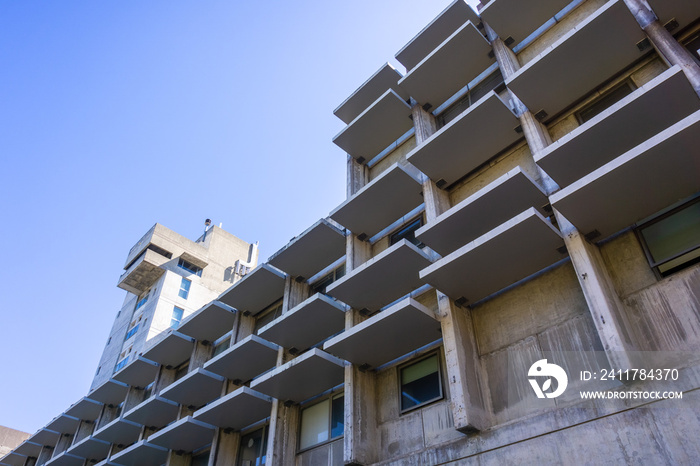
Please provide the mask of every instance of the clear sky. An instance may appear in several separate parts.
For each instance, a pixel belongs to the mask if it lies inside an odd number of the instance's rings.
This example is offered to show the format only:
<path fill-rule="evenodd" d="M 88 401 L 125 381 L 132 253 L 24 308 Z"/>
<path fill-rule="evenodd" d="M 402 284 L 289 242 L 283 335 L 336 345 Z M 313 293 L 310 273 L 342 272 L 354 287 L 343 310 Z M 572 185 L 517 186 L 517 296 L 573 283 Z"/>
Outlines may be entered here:
<path fill-rule="evenodd" d="M 262 261 L 345 199 L 345 154 L 330 141 L 343 126 L 331 111 L 387 61 L 402 69 L 392 56 L 448 4 L 451 0 L 301 0 L 297 1 L 183 0 L 62 1 L 8 0 L 0 4 L 0 228 L 3 265 L 0 270 L 0 425 L 33 433 L 87 393 L 113 320 L 126 293 L 115 287 L 130 248 L 156 221 L 194 240 L 201 234 L 205 217 L 248 242 L 259 241 Z"/>

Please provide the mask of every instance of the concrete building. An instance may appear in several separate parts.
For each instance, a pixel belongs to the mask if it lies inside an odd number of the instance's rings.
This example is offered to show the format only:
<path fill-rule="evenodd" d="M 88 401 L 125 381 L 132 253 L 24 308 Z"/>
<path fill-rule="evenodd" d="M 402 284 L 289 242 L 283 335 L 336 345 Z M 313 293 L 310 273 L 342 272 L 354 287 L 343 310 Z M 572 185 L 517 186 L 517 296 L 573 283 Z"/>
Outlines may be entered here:
<path fill-rule="evenodd" d="M 139 353 L 114 373 L 96 380 L 93 390 L 0 461 L 12 465 L 322 465 L 547 464 L 696 464 L 700 459 L 700 365 L 700 55 L 700 3 L 681 0 L 490 1 L 477 14 L 460 0 L 456 0 L 395 55 L 406 71 L 405 75 L 385 64 L 334 111 L 347 126 L 333 139 L 347 154 L 347 200 L 222 292 L 169 330 L 131 351 Z M 124 345 L 118 350 L 105 350 L 104 367 L 121 363 Z M 167 328 L 167 313 L 149 318 L 155 334 Z M 114 335 L 124 335 L 138 313 L 115 323 Z M 147 250 L 142 259 L 127 258 L 127 273 L 158 250 Z M 174 292 L 180 275 L 171 267 L 164 276 Z M 151 275 L 152 261 L 133 277 Z M 142 298 L 147 285 L 128 290 Z M 141 282 L 122 277 L 121 287 Z M 155 244 L 176 255 L 175 246 Z"/>
<path fill-rule="evenodd" d="M 0 426 L 0 455 L 4 456 L 9 453 L 25 440 L 29 437 L 29 434 L 24 432 L 2 426 Z"/>

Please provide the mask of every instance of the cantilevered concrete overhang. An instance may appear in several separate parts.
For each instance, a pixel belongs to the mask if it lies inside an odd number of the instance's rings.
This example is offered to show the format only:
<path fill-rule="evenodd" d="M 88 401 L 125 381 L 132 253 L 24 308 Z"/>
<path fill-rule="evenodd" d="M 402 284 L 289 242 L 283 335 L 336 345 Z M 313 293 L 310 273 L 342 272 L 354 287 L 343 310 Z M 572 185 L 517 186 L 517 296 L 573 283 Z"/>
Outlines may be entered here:
<path fill-rule="evenodd" d="M 218 301 L 212 301 L 182 321 L 178 329 L 179 332 L 200 341 L 204 341 L 213 342 L 214 341 L 232 329 L 235 319 L 235 310 L 224 304 Z"/>
<path fill-rule="evenodd" d="M 646 36 L 622 0 L 611 0 L 507 79 L 505 83 L 534 114 L 543 111 L 551 118 L 643 55 L 636 44 Z"/>
<path fill-rule="evenodd" d="M 33 442 L 25 440 L 12 451 L 19 455 L 25 456 L 38 457 L 44 447 L 43 445 Z"/>
<path fill-rule="evenodd" d="M 469 21 L 476 25 L 480 20 L 474 11 L 462 0 L 455 0 L 446 8 L 398 52 L 395 54 L 396 59 L 409 71 L 413 68 L 460 27 Z"/>
<path fill-rule="evenodd" d="M 149 443 L 177 451 L 190 452 L 212 443 L 215 431 L 215 427 L 209 424 L 193 419 L 192 416 L 187 416 L 151 435 L 148 438 Z"/>
<path fill-rule="evenodd" d="M 419 279 L 420 270 L 430 265 L 431 261 L 427 254 L 413 244 L 403 239 L 363 264 L 332 284 L 327 289 L 327 294 L 335 297 L 356 309 L 363 310 L 375 311 L 421 286 L 425 283 Z"/>
<path fill-rule="evenodd" d="M 330 336 L 343 330 L 345 323 L 345 316 L 348 306 L 321 293 L 317 293 L 259 330 L 258 335 L 285 348 L 295 348 L 299 350 L 303 350 L 312 346 Z"/>
<path fill-rule="evenodd" d="M 150 288 L 162 275 L 165 271 L 162 267 L 169 259 L 147 248 L 144 254 L 125 271 L 121 276 L 117 285 L 118 287 L 134 294 L 139 295 Z"/>
<path fill-rule="evenodd" d="M 662 25 L 672 20 L 676 21 L 681 29 L 682 28 L 693 22 L 700 17 L 700 2 L 684 0 L 647 0 L 657 16 Z M 675 28 L 672 32 L 675 33 L 679 30 Z"/>
<path fill-rule="evenodd" d="M 179 256 L 184 260 L 194 265 L 203 269 L 208 265 L 208 262 L 203 258 L 185 251 Z"/>
<path fill-rule="evenodd" d="M 535 156 L 536 161 L 561 187 L 565 187 L 651 137 L 700 108 L 700 100 L 679 66 L 674 66 L 649 82 L 589 121 L 577 128 L 546 148 Z"/>
<path fill-rule="evenodd" d="M 324 350 L 359 366 L 370 367 L 377 367 L 424 346 L 441 338 L 440 323 L 436 320 L 432 311 L 411 298 L 407 298 L 327 341 L 324 346 Z"/>
<path fill-rule="evenodd" d="M 242 312 L 254 315 L 279 299 L 283 296 L 285 282 L 287 275 L 283 272 L 265 262 L 252 271 L 222 294 L 219 298 L 220 301 Z"/>
<path fill-rule="evenodd" d="M 422 188 L 418 178 L 419 174 L 413 167 L 394 164 L 340 205 L 329 214 L 331 218 L 357 235 L 364 235 L 371 237 L 393 222 L 412 210 L 424 201 L 421 194 Z"/>
<path fill-rule="evenodd" d="M 408 161 L 441 186 L 451 184 L 473 170 L 522 137 L 516 130 L 520 122 L 495 92 L 491 91 L 413 150 L 407 156 Z"/>
<path fill-rule="evenodd" d="M 101 428 L 93 433 L 93 437 L 97 439 L 118 445 L 128 445 L 138 440 L 142 428 L 141 424 L 121 418 L 117 418 L 105 425 Z"/>
<path fill-rule="evenodd" d="M 62 434 L 74 434 L 80 422 L 80 419 L 72 416 L 66 415 L 65 413 L 59 415 L 46 425 L 46 428 L 52 431 L 58 432 Z"/>
<path fill-rule="evenodd" d="M 66 452 L 62 452 L 57 455 L 46 462 L 46 466 L 83 466 L 86 459 Z M 25 463 L 20 463 L 18 464 L 22 465 Z M 7 464 L 13 464 L 12 462 Z"/>
<path fill-rule="evenodd" d="M 138 356 L 123 368 L 113 375 L 113 379 L 127 384 L 133 387 L 143 388 L 154 381 L 159 369 L 159 364 L 149 360 L 144 357 Z"/>
<path fill-rule="evenodd" d="M 125 398 L 129 388 L 127 384 L 117 381 L 113 379 L 109 379 L 89 393 L 88 397 L 93 400 L 109 405 L 119 405 Z"/>
<path fill-rule="evenodd" d="M 48 429 L 44 427 L 40 429 L 31 436 L 27 438 L 27 441 L 43 445 L 47 445 L 53 447 L 55 446 L 58 440 L 61 435 L 61 433 Z"/>
<path fill-rule="evenodd" d="M 81 457 L 91 461 L 99 461 L 103 459 L 108 455 L 111 444 L 106 441 L 97 439 L 91 436 L 87 436 L 74 444 L 66 450 L 67 453 Z"/>
<path fill-rule="evenodd" d="M 319 272 L 345 254 L 345 232 L 326 219 L 321 219 L 301 234 L 293 239 L 283 248 L 269 258 L 267 262 L 292 276 L 307 279 Z"/>
<path fill-rule="evenodd" d="M 229 379 L 244 382 L 257 376 L 275 366 L 279 347 L 275 344 L 267 341 L 256 335 L 250 335 L 232 346 L 217 356 L 206 363 L 203 367 L 207 370 L 220 375 Z"/>
<path fill-rule="evenodd" d="M 463 303 L 473 303 L 494 293 L 551 265 L 566 256 L 557 250 L 564 245 L 561 235 L 536 209 L 530 208 L 491 231 L 436 262 L 419 273 L 422 279 L 450 297 Z"/>
<path fill-rule="evenodd" d="M 534 207 L 543 212 L 543 208 L 549 201 L 544 191 L 520 167 L 516 167 L 440 215 L 436 220 L 417 230 L 416 237 L 443 256 L 448 254 L 491 230 L 529 207 Z"/>
<path fill-rule="evenodd" d="M 27 459 L 25 455 L 18 454 L 11 451 L 5 456 L 0 458 L 0 465 L 20 466 L 24 466 Z M 45 463 L 48 464 L 50 463 Z"/>
<path fill-rule="evenodd" d="M 553 207 L 560 212 L 584 234 L 597 232 L 602 239 L 647 217 L 700 190 L 700 112 L 699 110 L 655 136 L 550 197 Z"/>
<path fill-rule="evenodd" d="M 176 419 L 179 409 L 179 404 L 160 396 L 152 396 L 125 413 L 122 418 L 133 422 L 155 428 L 160 428 L 170 423 Z"/>
<path fill-rule="evenodd" d="M 224 377 L 201 368 L 197 368 L 171 384 L 165 388 L 160 392 L 160 396 L 185 406 L 200 407 L 212 400 L 219 397 L 221 393 L 224 381 Z"/>
<path fill-rule="evenodd" d="M 412 125 L 410 105 L 395 92 L 390 89 L 383 94 L 364 111 L 333 138 L 335 144 L 361 163 L 372 159 L 410 129 Z"/>
<path fill-rule="evenodd" d="M 512 36 L 515 46 L 526 38 L 570 3 L 570 0 L 527 1 L 516 0 L 491 0 L 480 12 L 480 17 L 504 40 Z"/>
<path fill-rule="evenodd" d="M 390 64 L 386 63 L 341 104 L 333 113 L 346 124 L 350 124 L 354 120 L 362 113 L 385 92 L 390 89 L 400 96 L 404 101 L 410 97 L 397 84 L 402 75 L 396 70 Z"/>
<path fill-rule="evenodd" d="M 262 420 L 270 416 L 271 410 L 272 398 L 249 388 L 244 386 L 215 401 L 194 413 L 194 419 L 205 422 L 220 428 L 239 430 L 254 423 Z"/>
<path fill-rule="evenodd" d="M 153 346 L 143 354 L 143 357 L 167 367 L 176 367 L 190 358 L 194 344 L 194 339 L 177 331 L 169 330 L 165 336 Z"/>
<path fill-rule="evenodd" d="M 65 414 L 79 419 L 93 421 L 97 419 L 101 412 L 103 404 L 100 402 L 84 397 L 83 397 L 66 410 Z"/>
<path fill-rule="evenodd" d="M 401 79 L 399 83 L 418 103 L 436 108 L 465 86 L 495 62 L 494 56 L 489 56 L 491 45 L 470 21 L 459 28 Z"/>
<path fill-rule="evenodd" d="M 110 462 L 124 466 L 159 466 L 166 463 L 168 453 L 168 449 L 163 447 L 151 444 L 145 440 L 141 440 L 120 452 L 116 453 L 111 457 Z"/>
<path fill-rule="evenodd" d="M 326 390 L 343 383 L 344 379 L 344 361 L 332 356 L 317 348 L 313 348 L 307 352 L 267 373 L 251 383 L 251 388 L 281 400 L 290 400 L 296 402 L 301 402 Z"/>

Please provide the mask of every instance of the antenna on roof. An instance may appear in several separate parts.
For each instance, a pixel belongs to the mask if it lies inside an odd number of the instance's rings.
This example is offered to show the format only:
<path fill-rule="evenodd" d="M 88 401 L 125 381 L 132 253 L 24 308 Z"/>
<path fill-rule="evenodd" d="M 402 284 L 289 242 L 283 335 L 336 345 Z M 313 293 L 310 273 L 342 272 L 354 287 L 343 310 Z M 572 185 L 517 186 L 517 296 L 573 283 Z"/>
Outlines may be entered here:
<path fill-rule="evenodd" d="M 202 241 L 203 243 L 206 238 L 206 234 L 208 230 L 212 223 L 211 219 L 207 218 L 204 223 L 205 227 L 204 229 L 204 233 L 202 237 Z"/>

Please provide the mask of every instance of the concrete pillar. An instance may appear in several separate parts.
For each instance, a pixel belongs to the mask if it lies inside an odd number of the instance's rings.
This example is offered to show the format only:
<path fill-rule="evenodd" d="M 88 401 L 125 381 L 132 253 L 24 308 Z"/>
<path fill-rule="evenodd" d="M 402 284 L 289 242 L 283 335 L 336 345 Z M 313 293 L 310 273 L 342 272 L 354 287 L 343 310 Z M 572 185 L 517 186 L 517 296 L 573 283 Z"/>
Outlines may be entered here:
<path fill-rule="evenodd" d="M 283 401 L 275 400 L 273 401 L 268 434 L 268 440 L 266 456 L 268 464 L 275 465 L 294 465 L 298 440 L 298 436 L 300 416 L 300 410 L 299 405 L 293 404 L 286 405 Z"/>
<path fill-rule="evenodd" d="M 236 462 L 239 450 L 241 438 L 240 432 L 227 432 L 223 429 L 217 429 L 218 431 L 211 449 L 214 455 L 214 461 L 209 463 L 213 466 L 236 466 Z"/>
<path fill-rule="evenodd" d="M 210 343 L 206 342 L 196 341 L 194 345 L 190 359 L 190 362 L 188 372 L 192 371 L 203 366 L 210 358 L 212 353 L 212 347 Z"/>
<path fill-rule="evenodd" d="M 659 53 L 672 65 L 679 65 L 685 74 L 698 95 L 700 95 L 700 67 L 695 61 L 691 53 L 676 40 L 671 34 L 659 21 L 657 17 L 646 1 L 642 0 L 624 0 L 626 5 L 650 40 Z"/>
<path fill-rule="evenodd" d="M 166 463 L 166 466 L 189 466 L 191 462 L 191 454 L 185 454 L 176 452 L 171 450 L 168 455 Z"/>
<path fill-rule="evenodd" d="M 175 369 L 168 369 L 162 365 L 155 380 L 153 394 L 159 394 L 161 390 L 162 390 L 169 385 L 175 380 Z"/>
<path fill-rule="evenodd" d="M 286 313 L 293 308 L 308 298 L 310 293 L 310 286 L 305 281 L 297 281 L 294 277 L 288 276 L 285 282 L 282 313 Z"/>
<path fill-rule="evenodd" d="M 69 434 L 62 434 L 59 438 L 55 447 L 53 451 L 53 457 L 54 457 L 67 450 L 71 446 L 73 438 L 73 435 Z"/>
<path fill-rule="evenodd" d="M 353 233 L 347 236 L 346 249 L 346 274 L 371 258 L 371 245 L 366 241 L 360 240 L 357 235 Z M 348 155 L 347 168 L 347 198 L 351 197 L 369 182 L 369 171 L 366 166 L 359 164 L 352 157 Z"/>
<path fill-rule="evenodd" d="M 374 463 L 377 459 L 376 455 L 378 446 L 376 441 L 378 437 L 376 415 L 377 410 L 375 392 L 376 376 L 373 371 L 362 372 L 356 365 L 345 366 L 344 407 L 344 464 L 349 465 L 366 465 Z"/>
<path fill-rule="evenodd" d="M 94 432 L 95 428 L 95 422 L 86 420 L 81 420 L 76 431 L 74 438 L 73 443 L 76 443 L 90 436 Z"/>
<path fill-rule="evenodd" d="M 134 387 L 130 387 L 125 400 L 122 412 L 125 412 L 133 408 L 139 404 L 144 401 L 145 393 L 144 389 Z"/>
<path fill-rule="evenodd" d="M 624 306 L 616 292 L 598 247 L 588 242 L 582 234 L 560 213 L 554 209 L 555 215 L 582 290 L 610 364 L 614 368 L 631 368 L 636 367 L 631 360 L 630 352 L 635 350 L 628 331 L 629 325 L 623 312 Z"/>
<path fill-rule="evenodd" d="M 37 466 L 40 466 L 44 464 L 51 459 L 54 449 L 48 446 L 43 446 L 43 447 L 38 457 L 36 462 Z"/>
<path fill-rule="evenodd" d="M 471 317 L 470 310 L 458 307 L 448 296 L 438 292 L 438 315 L 441 325 L 448 384 L 450 389 L 451 405 L 455 428 L 461 432 L 467 433 L 485 429 L 490 426 L 490 420 L 485 407 L 485 401 L 482 394 L 481 381 L 485 379 L 480 363 L 476 343 L 476 337 Z"/>
<path fill-rule="evenodd" d="M 347 154 L 347 198 L 351 197 L 353 195 L 369 182 L 369 170 L 366 165 L 363 165 L 357 162 L 354 158 Z"/>
<path fill-rule="evenodd" d="M 232 342 L 232 345 L 242 340 L 252 334 L 254 330 L 255 324 L 255 319 L 253 316 L 241 314 L 236 332 L 234 333 L 235 337 Z"/>

